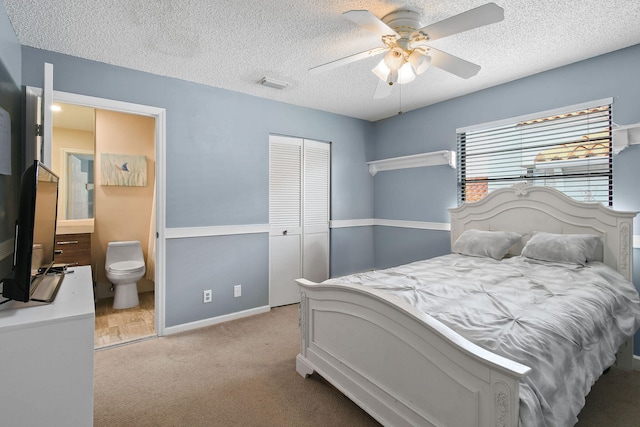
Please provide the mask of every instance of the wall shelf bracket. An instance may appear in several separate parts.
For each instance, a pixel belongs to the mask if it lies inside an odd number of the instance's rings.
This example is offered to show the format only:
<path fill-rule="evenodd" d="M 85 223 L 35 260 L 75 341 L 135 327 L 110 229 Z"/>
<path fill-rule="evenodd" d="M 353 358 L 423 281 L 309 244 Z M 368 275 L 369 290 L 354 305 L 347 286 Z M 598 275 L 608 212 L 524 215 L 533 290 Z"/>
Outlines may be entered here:
<path fill-rule="evenodd" d="M 446 164 L 455 169 L 456 167 L 456 151 L 443 150 L 439 151 L 419 154 L 372 161 L 367 163 L 369 167 L 369 173 L 373 176 L 382 171 L 420 167 L 440 165 Z"/>
<path fill-rule="evenodd" d="M 612 133 L 613 135 L 613 150 L 614 154 L 617 154 L 629 146 L 629 145 L 640 144 L 640 123 L 637 123 L 629 125 L 618 125 L 613 123 Z"/>

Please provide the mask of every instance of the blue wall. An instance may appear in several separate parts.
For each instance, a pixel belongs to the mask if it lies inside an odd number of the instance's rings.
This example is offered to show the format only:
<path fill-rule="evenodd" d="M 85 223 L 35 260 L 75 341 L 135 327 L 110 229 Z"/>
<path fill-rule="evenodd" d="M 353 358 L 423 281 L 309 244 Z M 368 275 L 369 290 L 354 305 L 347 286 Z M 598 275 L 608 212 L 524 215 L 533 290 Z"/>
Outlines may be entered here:
<path fill-rule="evenodd" d="M 441 150 L 456 150 L 456 129 L 463 127 L 610 97 L 613 97 L 612 117 L 615 124 L 624 125 L 640 122 L 640 44 L 631 47 L 447 101 L 401 115 L 376 123 L 375 128 L 371 160 Z M 448 209 L 457 204 L 456 173 L 446 165 L 415 170 L 402 170 L 377 174 L 374 179 L 374 214 L 376 218 L 448 222 Z M 428 257 L 440 251 L 433 246 L 447 244 L 440 231 L 417 231 L 413 234 L 399 228 L 379 227 L 375 229 L 375 267 L 385 267 Z M 634 144 L 614 157 L 614 208 L 629 211 L 640 211 L 640 192 L 637 184 L 640 180 L 640 146 Z M 634 285 L 640 290 L 640 249 L 634 249 Z M 640 215 L 634 219 L 635 234 L 640 235 Z M 640 333 L 635 340 L 635 353 L 640 355 Z"/>
<path fill-rule="evenodd" d="M 333 219 L 371 218 L 373 214 L 373 180 L 366 167 L 367 142 L 372 139 L 372 127 L 369 122 L 245 95 L 229 91 L 23 46 L 23 85 L 42 87 L 44 62 L 54 64 L 54 90 L 166 108 L 166 224 L 167 228 L 219 226 L 268 223 L 268 135 L 274 133 L 330 141 L 332 145 L 332 188 L 331 207 Z M 168 239 L 166 245 L 166 327 L 268 305 L 268 234 Z M 332 230 L 331 273 L 337 275 L 373 267 L 373 234 L 371 230 L 345 228 Z M 243 283 L 243 299 L 225 300 L 233 284 Z M 202 289 L 211 289 L 217 298 L 213 304 L 202 305 L 201 300 Z M 353 253 L 360 254 L 353 264 L 344 261 Z"/>
<path fill-rule="evenodd" d="M 456 129 L 463 127 L 610 97 L 614 98 L 612 112 L 613 122 L 622 125 L 640 122 L 640 85 L 638 81 L 640 66 L 640 44 L 632 47 L 552 70 L 390 118 L 374 124 L 375 128 L 371 160 L 441 150 L 456 150 Z M 457 206 L 456 171 L 445 165 L 414 170 L 410 169 L 377 174 L 374 178 L 374 214 L 376 218 L 448 222 L 448 208 Z M 640 211 L 640 195 L 636 183 L 640 177 L 640 172 L 637 167 L 640 161 L 640 146 L 631 146 L 614 157 L 614 209 Z M 407 241 L 399 229 L 385 234 L 384 239 L 375 239 L 376 266 L 393 264 L 382 256 L 382 246 L 401 247 L 408 253 L 427 254 L 419 242 Z M 633 228 L 640 234 L 640 217 L 636 217 Z"/>
<path fill-rule="evenodd" d="M 632 47 L 518 80 L 410 112 L 376 123 L 372 151 L 372 160 L 439 150 L 456 150 L 456 129 L 463 127 L 610 97 L 614 98 L 612 120 L 620 125 L 640 122 L 640 44 Z M 374 183 L 375 216 L 379 218 L 418 219 L 429 221 L 448 221 L 447 208 L 456 206 L 456 172 L 446 166 L 430 167 L 428 173 L 420 174 L 399 171 L 395 174 L 382 173 L 375 176 Z M 640 210 L 640 194 L 633 188 L 639 173 L 627 165 L 637 164 L 639 153 L 633 146 L 614 158 L 614 208 Z M 635 218 L 635 228 L 640 231 L 640 218 Z"/>

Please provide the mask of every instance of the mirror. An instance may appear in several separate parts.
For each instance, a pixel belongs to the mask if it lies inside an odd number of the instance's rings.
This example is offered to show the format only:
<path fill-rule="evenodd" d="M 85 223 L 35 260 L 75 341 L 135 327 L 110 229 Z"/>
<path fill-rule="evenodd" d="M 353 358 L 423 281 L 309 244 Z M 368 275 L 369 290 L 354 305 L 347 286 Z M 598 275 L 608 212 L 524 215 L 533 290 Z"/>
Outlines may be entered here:
<path fill-rule="evenodd" d="M 65 155 L 65 171 L 66 185 L 64 191 L 66 191 L 66 220 L 81 219 L 89 219 L 94 217 L 94 156 L 93 152 L 82 152 L 67 150 L 63 150 Z"/>
<path fill-rule="evenodd" d="M 94 108 L 70 104 L 55 102 L 53 114 L 52 155 L 52 169 L 60 178 L 58 220 L 81 220 L 94 218 L 94 160 L 95 130 L 95 112 Z"/>

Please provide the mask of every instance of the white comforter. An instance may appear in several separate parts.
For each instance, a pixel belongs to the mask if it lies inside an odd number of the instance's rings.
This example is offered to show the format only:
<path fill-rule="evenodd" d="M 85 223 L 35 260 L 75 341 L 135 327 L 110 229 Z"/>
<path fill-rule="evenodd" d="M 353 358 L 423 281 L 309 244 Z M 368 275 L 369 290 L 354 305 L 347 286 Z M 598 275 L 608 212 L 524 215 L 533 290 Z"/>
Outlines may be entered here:
<path fill-rule="evenodd" d="M 532 371 L 520 384 L 520 425 L 525 426 L 573 426 L 591 387 L 604 370 L 614 363 L 616 349 L 640 327 L 640 299 L 633 285 L 612 269 L 601 263 L 593 262 L 584 267 L 538 262 L 519 257 L 496 261 L 492 259 L 452 254 L 384 270 L 367 272 L 328 280 L 324 283 L 357 283 L 393 293 L 424 312 L 434 317 L 474 343 L 496 353 L 531 367 Z"/>

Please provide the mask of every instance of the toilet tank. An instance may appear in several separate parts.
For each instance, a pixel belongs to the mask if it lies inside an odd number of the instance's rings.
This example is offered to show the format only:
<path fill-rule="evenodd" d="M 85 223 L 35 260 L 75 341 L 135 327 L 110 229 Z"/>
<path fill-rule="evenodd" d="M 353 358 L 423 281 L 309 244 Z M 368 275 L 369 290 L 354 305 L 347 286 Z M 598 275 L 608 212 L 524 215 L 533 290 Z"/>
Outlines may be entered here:
<path fill-rule="evenodd" d="M 125 261 L 138 260 L 144 262 L 143 252 L 139 241 L 119 241 L 115 242 L 109 242 L 106 253 L 105 265 L 108 266 L 113 263 L 118 262 Z"/>

